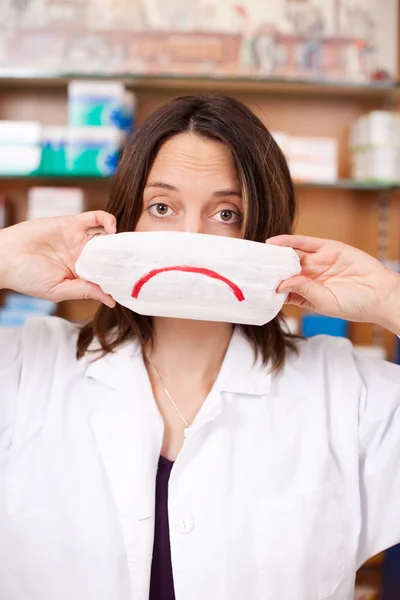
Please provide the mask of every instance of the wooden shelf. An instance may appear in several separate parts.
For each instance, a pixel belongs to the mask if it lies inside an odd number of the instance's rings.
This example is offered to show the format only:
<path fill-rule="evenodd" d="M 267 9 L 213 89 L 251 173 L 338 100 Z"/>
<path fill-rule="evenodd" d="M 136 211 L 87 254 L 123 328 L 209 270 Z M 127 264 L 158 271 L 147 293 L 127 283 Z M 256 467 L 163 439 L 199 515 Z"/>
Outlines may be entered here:
<path fill-rule="evenodd" d="M 48 182 L 55 183 L 62 183 L 69 182 L 73 183 L 82 182 L 82 183 L 93 182 L 105 183 L 110 181 L 112 177 L 107 177 L 99 175 L 83 175 L 79 174 L 75 175 L 71 174 L 67 175 L 51 175 L 29 174 L 25 175 L 5 174 L 0 174 L 0 182 L 5 181 L 10 181 L 34 183 L 44 183 Z"/>
<path fill-rule="evenodd" d="M 349 179 L 340 179 L 334 182 L 314 181 L 294 181 L 295 188 L 303 189 L 322 189 L 364 191 L 372 192 L 400 190 L 400 182 L 396 183 L 373 181 L 360 181 Z M 42 175 L 38 174 L 20 175 L 11 175 L 0 174 L 0 182 L 5 181 L 12 181 L 34 183 L 50 183 L 54 184 L 61 183 L 74 183 L 110 182 L 113 177 L 107 177 L 92 175 Z"/>
<path fill-rule="evenodd" d="M 340 179 L 335 182 L 329 183 L 330 182 L 299 181 L 294 183 L 295 187 L 301 188 L 332 189 L 362 191 L 388 191 L 400 189 L 400 182 L 396 183 L 373 181 L 361 181 L 349 179 Z"/>
<path fill-rule="evenodd" d="M 93 79 L 101 81 L 118 80 L 123 82 L 130 88 L 144 90 L 185 90 L 190 91 L 250 94 L 258 94 L 275 93 L 279 94 L 326 95 L 380 98 L 389 97 L 399 89 L 398 83 L 393 81 L 352 82 L 341 80 L 319 80 L 275 78 L 265 79 L 256 77 L 186 76 L 170 74 L 166 75 L 148 75 L 124 73 L 112 73 L 108 74 L 94 73 L 67 73 L 41 71 L 0 69 L 0 88 L 15 85 L 27 87 L 45 86 L 50 87 L 64 87 L 73 79 Z"/>

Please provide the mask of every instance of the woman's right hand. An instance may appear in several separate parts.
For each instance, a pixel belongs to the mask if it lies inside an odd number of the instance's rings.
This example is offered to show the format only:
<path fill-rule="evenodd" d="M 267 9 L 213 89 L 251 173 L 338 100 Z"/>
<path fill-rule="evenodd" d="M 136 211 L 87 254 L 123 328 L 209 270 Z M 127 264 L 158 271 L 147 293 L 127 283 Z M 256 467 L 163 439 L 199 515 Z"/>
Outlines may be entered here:
<path fill-rule="evenodd" d="M 114 234 L 116 230 L 116 219 L 111 215 L 102 211 L 92 211 L 73 216 L 46 218 L 23 222 L 0 231 L 0 288 L 6 288 L 32 296 L 58 302 L 69 299 L 95 299 L 111 307 L 115 306 L 115 301 L 98 286 L 78 278 L 75 271 L 75 264 L 85 244 L 100 230 L 107 234 Z"/>

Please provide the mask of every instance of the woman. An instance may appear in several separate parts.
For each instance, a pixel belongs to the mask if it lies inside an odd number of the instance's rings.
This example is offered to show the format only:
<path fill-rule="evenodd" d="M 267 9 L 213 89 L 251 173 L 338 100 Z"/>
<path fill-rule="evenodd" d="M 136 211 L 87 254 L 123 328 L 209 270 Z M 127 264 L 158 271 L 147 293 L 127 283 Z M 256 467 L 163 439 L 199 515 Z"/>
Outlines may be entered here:
<path fill-rule="evenodd" d="M 166 229 L 238 237 L 295 247 L 300 257 L 303 273 L 281 284 L 291 302 L 352 320 L 373 321 L 400 335 L 400 278 L 372 257 L 340 243 L 290 235 L 294 214 L 294 194 L 285 159 L 262 123 L 236 100 L 216 96 L 180 98 L 153 113 L 126 149 L 114 181 L 107 211 L 23 223 L 0 232 L 0 286 L 55 301 L 92 297 L 104 303 L 92 321 L 81 330 L 57 318 L 39 319 L 17 330 L 0 330 L 0 488 L 0 597 L 9 600 L 99 600 L 196 599 L 350 600 L 354 594 L 354 572 L 368 557 L 400 540 L 400 367 L 358 355 L 348 341 L 321 337 L 297 341 L 284 334 L 278 318 L 262 327 L 233 327 L 229 324 L 142 317 L 120 306 L 93 284 L 75 278 L 73 266 L 84 245 L 99 227 L 109 236 L 117 231 Z"/>

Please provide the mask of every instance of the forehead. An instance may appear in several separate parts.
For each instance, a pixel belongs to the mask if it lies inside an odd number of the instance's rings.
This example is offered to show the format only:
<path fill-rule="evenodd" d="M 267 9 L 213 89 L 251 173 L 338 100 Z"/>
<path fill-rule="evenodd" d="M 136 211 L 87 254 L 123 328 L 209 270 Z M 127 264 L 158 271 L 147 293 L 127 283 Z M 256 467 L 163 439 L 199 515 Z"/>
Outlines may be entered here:
<path fill-rule="evenodd" d="M 185 133 L 174 136 L 165 142 L 160 149 L 156 157 L 150 172 L 151 177 L 156 175 L 170 172 L 176 175 L 186 172 L 228 176 L 232 178 L 236 178 L 236 171 L 234 161 L 231 152 L 227 146 L 221 142 L 204 138 L 191 133 Z"/>

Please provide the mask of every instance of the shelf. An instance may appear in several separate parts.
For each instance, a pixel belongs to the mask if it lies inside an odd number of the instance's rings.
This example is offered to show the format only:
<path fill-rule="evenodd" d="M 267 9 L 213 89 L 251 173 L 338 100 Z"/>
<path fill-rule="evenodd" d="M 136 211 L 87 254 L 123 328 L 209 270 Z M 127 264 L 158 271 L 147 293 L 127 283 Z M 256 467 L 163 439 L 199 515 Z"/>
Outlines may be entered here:
<path fill-rule="evenodd" d="M 122 73 L 77 73 L 40 71 L 19 69 L 20 70 L 0 69 L 0 88 L 12 85 L 33 87 L 40 86 L 54 87 L 59 86 L 65 86 L 73 79 L 93 79 L 101 81 L 118 80 L 122 81 L 130 88 L 141 90 L 167 89 L 174 90 L 196 90 L 200 92 L 247 93 L 265 93 L 316 95 L 326 95 L 368 97 L 386 97 L 399 89 L 397 82 L 389 81 L 354 82 L 340 80 L 319 81 L 315 80 L 274 78 L 266 79 L 254 77 L 242 77 L 211 75 L 207 76 L 186 76 L 170 74 L 160 75 L 153 75 Z"/>
<path fill-rule="evenodd" d="M 44 183 L 49 182 L 47 183 L 84 182 L 94 182 L 105 183 L 110 182 L 112 178 L 99 175 L 83 175 L 79 174 L 75 175 L 72 174 L 68 175 L 42 175 L 38 174 L 20 175 L 9 174 L 11 175 L 0 174 L 0 182 L 5 181 L 27 182 L 31 183 L 36 182 Z"/>
<path fill-rule="evenodd" d="M 375 192 L 396 190 L 400 190 L 400 184 L 369 181 L 363 182 L 350 179 L 341 179 L 332 183 L 328 182 L 300 181 L 293 183 L 297 189 L 322 189 L 362 191 Z M 50 176 L 36 175 L 0 175 L 0 182 L 5 181 L 19 181 L 47 183 L 86 182 L 110 182 L 112 177 L 106 177 L 90 175 L 54 175 Z"/>
<path fill-rule="evenodd" d="M 360 181 L 349 179 L 340 179 L 335 182 L 330 183 L 328 182 L 316 182 L 312 181 L 304 182 L 294 182 L 295 187 L 299 189 L 328 189 L 339 190 L 368 191 L 373 192 L 397 190 L 400 189 L 400 182 L 396 183 L 372 181 Z"/>

